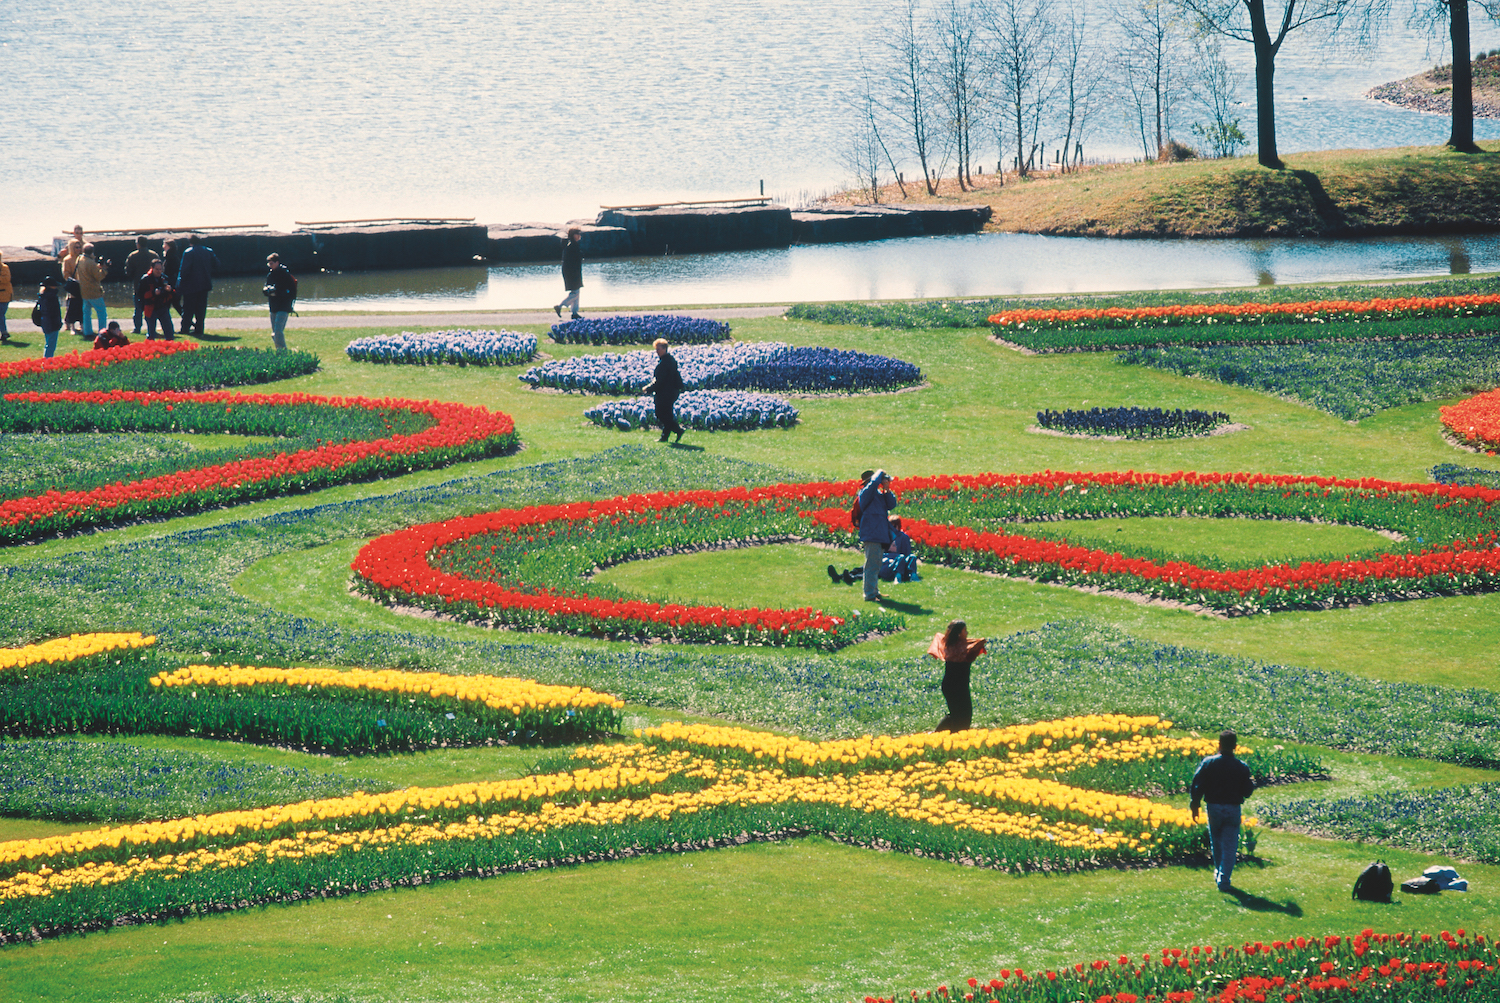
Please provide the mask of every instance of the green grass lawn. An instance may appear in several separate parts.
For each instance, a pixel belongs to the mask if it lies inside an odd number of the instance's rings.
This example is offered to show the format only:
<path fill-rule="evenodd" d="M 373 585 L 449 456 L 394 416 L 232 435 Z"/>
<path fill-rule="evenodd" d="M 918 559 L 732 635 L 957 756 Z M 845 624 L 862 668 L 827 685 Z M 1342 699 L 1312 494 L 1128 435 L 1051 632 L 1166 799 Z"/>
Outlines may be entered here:
<path fill-rule="evenodd" d="M 615 686 L 628 701 L 627 729 L 671 719 L 723 719 L 780 729 L 838 730 L 836 697 L 876 692 L 885 703 L 868 720 L 927 728 L 941 708 L 932 662 L 920 658 L 933 631 L 962 616 L 976 634 L 999 638 L 1080 620 L 1114 636 L 1347 676 L 1351 691 L 1369 680 L 1495 690 L 1500 594 L 1224 619 L 1110 596 L 929 566 L 919 583 L 889 586 L 908 628 L 829 656 L 620 643 L 498 631 L 401 614 L 349 594 L 348 563 L 366 539 L 400 526 L 498 507 L 663 489 L 849 477 L 878 465 L 899 475 L 1034 470 L 1244 471 L 1421 481 L 1442 461 L 1500 470 L 1500 458 L 1459 453 L 1440 437 L 1436 401 L 1385 410 L 1356 423 L 1247 389 L 1117 363 L 1111 354 L 1022 355 L 996 346 L 980 330 L 869 329 L 760 318 L 733 322 L 736 336 L 891 354 L 921 365 L 929 385 L 901 394 L 801 400 L 794 430 L 687 435 L 681 450 L 584 422 L 592 397 L 528 391 L 513 368 L 401 367 L 350 363 L 342 347 L 371 328 L 291 330 L 288 341 L 322 357 L 322 371 L 254 391 L 448 399 L 514 414 L 525 445 L 517 455 L 0 550 L 0 644 L 100 628 L 160 632 L 175 653 L 278 664 L 405 664 Z M 1355 874 L 1376 855 L 1408 878 L 1439 857 L 1268 831 L 1259 844 L 1263 863 L 1242 865 L 1243 899 L 1216 894 L 1206 871 L 1189 867 L 1021 877 L 809 839 L 438 884 L 0 948 L 0 1000 L 176 999 L 195 993 L 266 993 L 364 1000 L 501 998 L 560 992 L 585 999 L 801 998 L 832 1003 L 934 986 L 1009 965 L 1042 966 L 1197 943 L 1378 930 L 1473 927 L 1500 934 L 1495 894 L 1500 867 L 1459 862 L 1474 891 L 1375 907 L 1348 900 Z M 599 580 L 639 593 L 730 604 L 856 608 L 857 590 L 829 584 L 824 565 L 855 566 L 855 552 L 788 544 L 659 558 L 610 567 Z M 1213 557 L 1236 564 L 1381 550 L 1388 542 L 1367 530 L 1296 523 L 1148 519 L 1020 526 L 1096 546 Z M 550 754 L 540 749 L 464 749 L 350 759 L 186 738 L 101 738 L 408 786 L 521 776 Z M 1249 431 L 1204 439 L 1106 442 L 1028 434 L 1038 409 L 1125 406 L 1225 410 Z M 1495 772 L 1410 756 L 1321 748 L 1330 781 L 1266 789 L 1257 798 L 1280 799 L 1483 782 Z M 1090 678 L 1036 674 L 1060 690 L 990 707 L 1020 717 L 1074 697 L 1109 699 L 1107 658 Z M 1205 682 L 1172 697 L 1210 722 L 1235 711 Z M 78 830 L 82 825 L 0 818 L 0 840 Z M 1024 689 L 1025 654 L 1011 655 L 1004 686 Z M 1067 637 L 1117 658 L 1107 642 L 1078 630 Z M 261 332 L 233 332 L 225 344 L 261 345 Z M 552 358 L 594 351 L 541 342 Z"/>

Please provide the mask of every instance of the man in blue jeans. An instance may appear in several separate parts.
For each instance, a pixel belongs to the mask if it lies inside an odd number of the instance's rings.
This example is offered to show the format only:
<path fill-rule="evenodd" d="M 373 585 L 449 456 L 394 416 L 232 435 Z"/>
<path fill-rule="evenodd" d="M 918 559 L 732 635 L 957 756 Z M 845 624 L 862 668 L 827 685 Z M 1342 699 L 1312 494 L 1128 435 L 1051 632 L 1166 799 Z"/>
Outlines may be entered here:
<path fill-rule="evenodd" d="M 1231 891 L 1231 877 L 1237 857 L 1241 818 L 1241 805 L 1253 792 L 1254 786 L 1248 766 L 1234 756 L 1238 736 L 1233 731 L 1223 731 L 1219 737 L 1219 754 L 1202 759 L 1193 777 L 1190 788 L 1190 811 L 1194 823 L 1198 821 L 1200 804 L 1206 803 L 1211 855 L 1214 864 L 1216 885 L 1221 892 Z"/>

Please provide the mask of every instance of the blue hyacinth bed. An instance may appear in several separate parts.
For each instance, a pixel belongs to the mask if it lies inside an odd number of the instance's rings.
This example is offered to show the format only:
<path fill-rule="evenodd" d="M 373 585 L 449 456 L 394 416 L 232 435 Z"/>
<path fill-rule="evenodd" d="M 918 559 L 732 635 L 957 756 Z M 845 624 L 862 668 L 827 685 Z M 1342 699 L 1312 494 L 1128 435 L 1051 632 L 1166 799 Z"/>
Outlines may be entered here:
<path fill-rule="evenodd" d="M 674 345 L 701 344 L 724 341 L 730 337 L 731 330 L 728 324 L 713 320 L 673 315 L 656 315 L 585 318 L 554 325 L 549 336 L 555 343 L 600 345 L 651 344 L 658 338 L 665 338 Z"/>
<path fill-rule="evenodd" d="M 791 427 L 797 422 L 800 412 L 787 401 L 773 395 L 742 391 L 697 390 L 684 393 L 675 404 L 674 414 L 679 424 L 692 429 L 714 431 Z M 632 399 L 604 402 L 584 412 L 584 417 L 595 424 L 624 431 L 640 428 L 658 428 L 653 397 L 647 396 Z"/>
<path fill-rule="evenodd" d="M 728 344 L 691 345 L 673 349 L 686 389 L 752 390 L 800 393 L 846 393 L 893 390 L 922 382 L 921 369 L 902 360 L 866 353 L 815 347 L 795 347 L 779 342 L 737 342 Z M 585 393 L 617 395 L 642 392 L 652 377 L 657 358 L 653 349 L 623 353 L 608 353 L 555 360 L 529 369 L 517 377 L 534 388 L 545 387 Z"/>
<path fill-rule="evenodd" d="M 431 332 L 408 332 L 357 339 L 346 346 L 346 354 L 353 360 L 381 363 L 426 365 L 443 364 L 494 366 L 514 365 L 530 361 L 536 354 L 538 341 L 534 335 L 508 331 L 443 330 Z"/>

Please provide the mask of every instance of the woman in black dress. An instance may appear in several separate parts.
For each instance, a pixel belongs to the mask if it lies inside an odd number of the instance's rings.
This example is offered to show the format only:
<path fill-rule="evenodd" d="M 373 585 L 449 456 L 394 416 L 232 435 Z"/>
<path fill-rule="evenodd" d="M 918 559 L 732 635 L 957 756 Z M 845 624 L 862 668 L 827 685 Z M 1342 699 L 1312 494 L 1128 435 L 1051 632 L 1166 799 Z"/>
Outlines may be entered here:
<path fill-rule="evenodd" d="M 951 621 L 946 631 L 935 635 L 927 653 L 944 663 L 945 668 L 941 688 L 949 712 L 933 730 L 955 732 L 971 728 L 973 714 L 970 687 L 970 671 L 973 661 L 985 652 L 985 638 L 972 639 L 968 637 L 966 623 L 960 620 Z"/>
<path fill-rule="evenodd" d="M 683 383 L 677 362 L 669 351 L 669 341 L 658 337 L 653 344 L 659 360 L 655 368 L 652 381 L 643 388 L 654 393 L 654 410 L 662 430 L 659 441 L 667 442 L 670 434 L 675 432 L 677 442 L 681 441 L 684 430 L 676 420 L 674 412 L 675 404 L 683 389 Z"/>

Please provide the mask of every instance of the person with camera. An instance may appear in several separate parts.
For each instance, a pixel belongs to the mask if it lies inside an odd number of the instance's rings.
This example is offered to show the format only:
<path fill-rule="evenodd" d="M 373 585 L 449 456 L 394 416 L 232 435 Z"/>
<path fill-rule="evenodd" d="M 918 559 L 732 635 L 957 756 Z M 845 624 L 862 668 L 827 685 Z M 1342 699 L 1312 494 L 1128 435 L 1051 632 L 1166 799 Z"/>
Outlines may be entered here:
<path fill-rule="evenodd" d="M 890 487 L 892 478 L 883 470 L 876 470 L 858 494 L 859 522 L 859 537 L 864 549 L 865 557 L 863 580 L 863 601 L 878 602 L 886 598 L 879 593 L 879 575 L 885 552 L 894 539 L 891 530 L 889 512 L 898 506 L 898 501 Z"/>
<path fill-rule="evenodd" d="M 104 330 L 108 321 L 104 297 L 103 283 L 111 264 L 109 260 L 101 262 L 97 259 L 95 245 L 87 242 L 82 249 L 82 258 L 78 261 L 74 275 L 79 287 L 79 294 L 82 300 L 83 335 L 91 340 L 96 337 L 92 321 L 96 315 L 100 331 Z"/>
<path fill-rule="evenodd" d="M 287 351 L 284 335 L 285 328 L 289 315 L 292 311 L 297 293 L 297 278 L 279 261 L 279 254 L 273 252 L 267 258 L 268 273 L 263 288 L 263 293 L 268 299 L 273 344 L 277 352 Z"/>
<path fill-rule="evenodd" d="M 149 340 L 155 340 L 159 321 L 164 340 L 175 340 L 170 312 L 175 291 L 166 278 L 164 261 L 158 258 L 151 261 L 148 272 L 138 281 L 136 288 L 136 300 L 141 303 Z"/>

